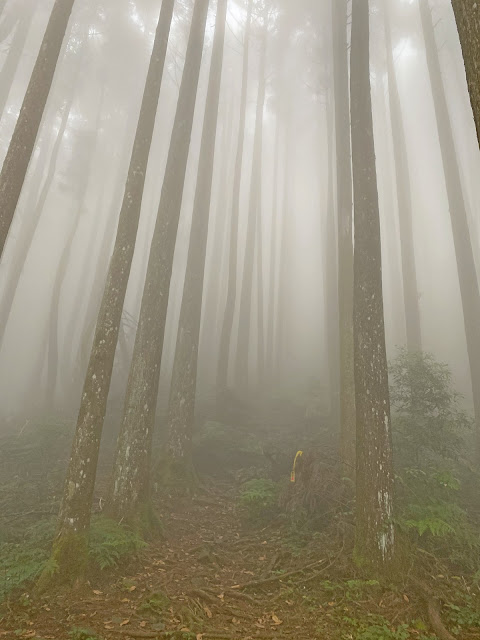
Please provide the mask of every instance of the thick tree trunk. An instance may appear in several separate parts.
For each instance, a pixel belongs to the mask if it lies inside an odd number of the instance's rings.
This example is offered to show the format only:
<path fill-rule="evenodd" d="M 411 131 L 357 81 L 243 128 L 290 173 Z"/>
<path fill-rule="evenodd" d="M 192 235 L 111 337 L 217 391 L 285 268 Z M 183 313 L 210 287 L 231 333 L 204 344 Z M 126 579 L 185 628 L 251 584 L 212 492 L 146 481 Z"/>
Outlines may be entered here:
<path fill-rule="evenodd" d="M 220 399 L 228 386 L 228 379 L 232 332 L 237 295 L 238 245 L 238 234 L 240 203 L 240 197 L 244 148 L 249 66 L 249 59 L 251 24 L 253 0 L 249 0 L 247 14 L 244 48 L 242 76 L 242 84 L 240 104 L 240 112 L 237 148 L 234 177 L 232 208 L 230 231 L 230 243 L 227 296 L 220 340 L 217 376 L 217 390 Z"/>
<path fill-rule="evenodd" d="M 477 136 L 480 144 L 480 6 L 477 0 L 452 0 L 452 4 L 455 15 L 458 31 L 462 48 L 467 80 L 474 118 L 477 132 Z"/>
<path fill-rule="evenodd" d="M 252 320 L 253 282 L 255 254 L 255 246 L 257 246 L 257 259 L 261 260 L 261 252 L 258 219 L 261 215 L 261 195 L 263 135 L 263 114 L 265 101 L 266 83 L 265 75 L 266 67 L 267 31 L 266 20 L 263 29 L 259 69 L 259 78 L 257 102 L 250 190 L 250 196 L 242 279 L 239 310 L 239 325 L 235 366 L 235 384 L 242 393 L 248 389 L 249 373 L 249 359 L 251 339 Z"/>
<path fill-rule="evenodd" d="M 277 114 L 276 123 L 274 154 L 273 189 L 272 210 L 272 226 L 270 246 L 270 260 L 268 302 L 266 340 L 266 355 L 265 359 L 266 377 L 271 385 L 274 377 L 274 339 L 276 327 L 276 309 L 278 278 L 278 247 L 279 225 L 280 218 L 279 213 L 278 193 L 279 185 L 280 126 L 279 117 Z"/>
<path fill-rule="evenodd" d="M 406 327 L 407 349 L 412 352 L 422 350 L 421 329 L 421 323 L 414 242 L 411 189 L 406 141 L 402 111 L 394 61 L 391 28 L 390 0 L 385 0 L 385 30 L 387 61 L 388 91 L 393 142 L 397 198 L 398 204 L 402 269 Z"/>
<path fill-rule="evenodd" d="M 170 281 L 183 186 L 183 180 L 177 177 L 185 174 L 189 140 L 183 140 L 183 157 L 175 157 L 177 142 L 174 129 L 169 156 L 169 167 L 163 187 L 158 220 L 151 251 L 135 346 L 126 397 L 124 418 L 115 462 L 111 506 L 114 517 L 134 521 L 145 509 L 149 501 L 150 459 Z M 204 273 L 220 89 L 222 71 L 227 1 L 220 0 L 218 6 L 202 137 L 189 247 L 173 369 L 168 412 L 168 435 L 165 455 L 161 461 L 160 478 L 169 481 L 172 472 L 178 482 L 189 482 L 193 476 L 191 457 L 191 439 L 194 417 L 198 344 L 200 329 Z M 198 38 L 196 52 L 192 46 L 189 53 L 201 57 L 201 49 L 208 2 L 198 3 L 191 36 Z M 188 122 L 191 130 L 199 65 L 198 59 L 195 77 L 190 78 L 189 95 L 190 109 Z M 175 209 L 169 209 L 166 203 L 168 199 L 177 203 Z M 182 88 L 177 115 L 181 115 Z M 153 352 L 155 359 L 146 357 L 147 351 Z"/>
<path fill-rule="evenodd" d="M 180 90 L 157 217 L 151 245 L 144 290 L 125 400 L 123 421 L 116 458 L 111 499 L 112 514 L 132 515 L 131 510 L 136 503 L 143 504 L 148 503 L 151 443 L 153 434 L 171 276 L 194 114 L 208 9 L 209 0 L 198 0 L 194 6 L 191 28 Z"/>
<path fill-rule="evenodd" d="M 426 49 L 427 62 L 429 71 L 447 192 L 458 272 L 470 369 L 476 425 L 477 443 L 476 459 L 480 464 L 480 295 L 466 207 L 452 128 L 442 76 L 432 17 L 428 0 L 420 0 L 420 10 Z"/>
<path fill-rule="evenodd" d="M 49 21 L 31 77 L 0 176 L 0 259 L 2 254 L 24 182 L 53 80 L 54 75 L 73 5 L 75 0 L 56 0 Z"/>
<path fill-rule="evenodd" d="M 357 439 L 356 556 L 357 562 L 382 573 L 391 565 L 394 553 L 393 502 L 393 477 L 390 408 L 383 307 L 380 225 L 372 114 L 369 56 L 369 0 L 355 0 L 352 12 L 351 75 L 352 161 L 353 172 L 355 229 L 354 275 L 354 339 Z"/>
<path fill-rule="evenodd" d="M 29 3 L 24 3 L 20 8 L 21 16 L 16 29 L 6 58 L 0 73 L 0 119 L 2 118 L 16 73 L 33 19 L 34 13 L 33 5 Z"/>
<path fill-rule="evenodd" d="M 353 250 L 352 227 L 352 183 L 350 121 L 350 106 L 348 84 L 349 71 L 347 33 L 347 0 L 335 0 L 332 5 L 333 13 L 332 33 L 333 37 L 335 121 L 337 166 L 337 178 L 338 260 L 339 337 L 340 351 L 340 423 L 341 455 L 346 474 L 350 476 L 354 475 L 355 463 L 355 394 L 354 369 L 353 322 Z"/>
<path fill-rule="evenodd" d="M 48 167 L 48 171 L 39 195 L 36 186 L 31 184 L 31 195 L 27 201 L 25 209 L 25 220 L 15 247 L 0 307 L 0 345 L 3 344 L 6 329 L 11 312 L 15 296 L 23 270 L 26 261 L 52 185 L 56 172 L 58 158 L 67 126 L 73 100 L 73 93 L 68 102 L 63 108 L 59 130 L 55 142 Z M 45 160 L 44 153 L 47 149 L 46 145 L 41 146 L 37 170 L 40 178 L 34 181 L 40 183 L 44 170 Z"/>
<path fill-rule="evenodd" d="M 133 148 L 116 238 L 96 327 L 83 393 L 59 517 L 58 529 L 52 553 L 57 568 L 55 580 L 72 582 L 83 573 L 86 563 L 91 504 L 95 480 L 99 449 L 123 307 L 135 245 L 147 165 L 155 122 L 173 10 L 174 0 L 163 0 L 156 36 L 146 82 L 141 110 Z M 53 577 L 44 572 L 39 585 L 40 589 L 47 587 Z"/>

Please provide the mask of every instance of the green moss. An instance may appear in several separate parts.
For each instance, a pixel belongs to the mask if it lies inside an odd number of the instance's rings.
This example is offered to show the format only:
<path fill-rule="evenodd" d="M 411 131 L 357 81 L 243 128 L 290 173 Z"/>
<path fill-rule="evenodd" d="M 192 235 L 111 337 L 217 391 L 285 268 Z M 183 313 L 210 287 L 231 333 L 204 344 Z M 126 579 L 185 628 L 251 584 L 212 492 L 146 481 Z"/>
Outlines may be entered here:
<path fill-rule="evenodd" d="M 51 557 L 43 571 L 37 583 L 35 590 L 37 594 L 43 593 L 51 588 L 65 586 L 72 586 L 84 577 L 88 564 L 89 555 L 88 540 L 86 533 L 78 533 L 69 531 L 57 537 L 53 544 Z"/>

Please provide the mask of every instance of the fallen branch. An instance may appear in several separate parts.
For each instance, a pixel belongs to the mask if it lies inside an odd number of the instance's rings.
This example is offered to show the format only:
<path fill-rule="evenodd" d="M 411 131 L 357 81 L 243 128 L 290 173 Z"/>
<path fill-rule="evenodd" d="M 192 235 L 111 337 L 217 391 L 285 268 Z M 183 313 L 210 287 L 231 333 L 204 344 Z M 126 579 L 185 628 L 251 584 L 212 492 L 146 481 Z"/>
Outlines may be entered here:
<path fill-rule="evenodd" d="M 326 561 L 323 559 L 305 566 L 299 569 L 275 576 L 269 578 L 265 578 L 248 582 L 241 585 L 235 585 L 231 587 L 232 590 L 236 590 L 249 588 L 254 587 L 263 586 L 267 584 L 271 584 L 276 582 L 281 581 L 292 576 L 297 575 L 318 565 Z"/>

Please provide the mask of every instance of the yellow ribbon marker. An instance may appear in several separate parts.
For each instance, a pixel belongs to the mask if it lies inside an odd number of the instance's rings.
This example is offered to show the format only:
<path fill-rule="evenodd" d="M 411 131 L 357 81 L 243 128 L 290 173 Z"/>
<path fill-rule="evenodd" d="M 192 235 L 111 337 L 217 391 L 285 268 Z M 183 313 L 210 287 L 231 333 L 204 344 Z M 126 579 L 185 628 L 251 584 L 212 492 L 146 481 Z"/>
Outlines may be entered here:
<path fill-rule="evenodd" d="M 296 474 L 295 469 L 296 471 L 296 465 L 299 458 L 303 455 L 303 451 L 298 451 L 295 457 L 293 466 L 291 474 L 291 482 L 294 483 L 295 483 L 296 479 Z"/>

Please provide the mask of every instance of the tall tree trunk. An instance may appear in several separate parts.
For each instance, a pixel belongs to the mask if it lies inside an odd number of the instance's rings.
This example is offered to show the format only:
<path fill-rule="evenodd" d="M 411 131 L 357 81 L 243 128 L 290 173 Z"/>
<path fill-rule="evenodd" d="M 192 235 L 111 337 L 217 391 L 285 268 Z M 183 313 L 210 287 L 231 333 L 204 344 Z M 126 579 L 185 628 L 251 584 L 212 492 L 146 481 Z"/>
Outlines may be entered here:
<path fill-rule="evenodd" d="M 25 211 L 25 219 L 20 232 L 13 255 L 0 307 L 0 345 L 3 345 L 6 328 L 11 312 L 15 296 L 23 270 L 26 261 L 52 185 L 56 173 L 58 158 L 67 126 L 73 101 L 73 93 L 69 100 L 63 107 L 59 129 L 52 152 L 46 176 L 39 194 L 32 184 L 31 195 L 27 200 Z M 45 161 L 44 152 L 48 148 L 42 144 L 38 164 L 39 179 L 43 174 Z"/>
<path fill-rule="evenodd" d="M 84 572 L 86 566 L 91 504 L 95 480 L 99 449 L 123 307 L 135 245 L 147 166 L 155 122 L 173 10 L 174 0 L 163 0 L 145 88 L 130 164 L 118 226 L 116 238 L 96 327 L 81 403 L 60 512 L 57 533 L 51 557 L 56 563 L 56 580 L 72 582 Z M 40 579 L 39 589 L 47 588 L 53 577 L 45 572 Z"/>
<path fill-rule="evenodd" d="M 399 214 L 400 238 L 406 327 L 407 347 L 410 352 L 422 351 L 421 325 L 414 242 L 411 189 L 406 141 L 401 104 L 394 61 L 391 31 L 391 0 L 385 0 L 384 24 L 385 30 L 387 62 L 388 90 L 392 132 L 396 181 L 396 188 Z"/>
<path fill-rule="evenodd" d="M 338 260 L 339 337 L 340 347 L 340 423 L 341 455 L 346 474 L 350 476 L 354 475 L 355 465 L 355 395 L 353 329 L 353 250 L 352 227 L 352 184 L 349 93 L 348 84 L 349 72 L 347 34 L 347 0 L 334 0 L 332 4 L 333 14 L 332 32 L 333 36 L 334 83 L 335 120 L 337 173 Z"/>
<path fill-rule="evenodd" d="M 263 114 L 265 101 L 266 83 L 265 75 L 266 67 L 267 32 L 266 17 L 265 13 L 265 23 L 263 28 L 260 57 L 258 92 L 256 107 L 256 114 L 253 155 L 251 175 L 249 210 L 248 216 L 245 251 L 243 262 L 243 271 L 239 310 L 239 324 L 235 368 L 235 382 L 240 391 L 244 392 L 248 389 L 249 369 L 249 358 L 251 338 L 252 318 L 252 296 L 255 252 L 255 248 L 257 244 L 257 257 L 261 256 L 258 233 L 258 219 L 261 215 L 261 190 L 262 168 L 263 132 Z"/>
<path fill-rule="evenodd" d="M 335 165 L 336 157 L 334 145 L 334 129 L 333 108 L 330 100 L 327 106 L 327 139 L 328 177 L 326 211 L 325 240 L 324 282 L 325 290 L 325 320 L 327 343 L 331 406 L 331 416 L 336 425 L 339 420 L 339 388 L 340 374 L 339 361 L 340 357 L 339 346 L 339 318 L 338 295 L 338 246 L 336 230 L 336 217 L 334 192 L 335 186 Z"/>
<path fill-rule="evenodd" d="M 370 80 L 369 49 L 369 0 L 357 0 L 353 3 L 352 16 L 351 72 L 352 165 L 353 169 L 355 241 L 354 262 L 354 348 L 357 434 L 356 555 L 357 562 L 382 573 L 391 566 L 394 552 L 393 501 L 393 472 L 390 407 L 383 309 L 380 224 L 375 157 Z"/>
<path fill-rule="evenodd" d="M 227 117 L 227 121 L 222 134 L 221 155 L 219 161 L 221 165 L 216 204 L 216 214 L 213 224 L 212 235 L 213 239 L 210 264 L 206 278 L 206 293 L 204 297 L 203 310 L 201 326 L 200 353 L 200 366 L 203 361 L 208 359 L 205 370 L 209 381 L 215 382 L 219 341 L 218 337 L 219 315 L 222 298 L 222 278 L 223 272 L 222 263 L 228 238 L 229 207 L 230 171 L 230 162 L 233 137 L 233 105 L 231 105 Z"/>
<path fill-rule="evenodd" d="M 217 387 L 219 399 L 221 398 L 228 386 L 228 378 L 231 342 L 235 309 L 237 297 L 238 243 L 240 200 L 245 134 L 246 113 L 248 85 L 250 40 L 253 0 L 249 0 L 247 12 L 244 46 L 240 108 L 237 148 L 234 177 L 232 208 L 230 231 L 230 243 L 227 296 L 220 340 L 217 376 Z"/>
<path fill-rule="evenodd" d="M 426 55 L 430 78 L 447 191 L 459 280 L 470 369 L 476 426 L 477 441 L 476 460 L 480 464 L 480 294 L 464 196 L 451 123 L 442 76 L 432 17 L 428 0 L 420 0 L 420 10 L 426 49 Z"/>
<path fill-rule="evenodd" d="M 33 151 L 53 79 L 73 5 L 75 0 L 55 0 L 51 15 L 30 80 L 16 125 L 4 162 L 0 176 L 0 259 L 2 255 L 7 237 L 18 202 Z"/>
<path fill-rule="evenodd" d="M 480 144 L 480 7 L 477 0 L 452 0 L 452 4 L 455 15 L 458 31 L 462 48 L 467 80 L 472 107 L 477 133 L 477 137 Z"/>
<path fill-rule="evenodd" d="M 267 379 L 272 383 L 274 374 L 274 341 L 276 326 L 276 309 L 278 277 L 277 263 L 278 261 L 278 247 L 279 225 L 280 220 L 278 199 L 279 179 L 280 133 L 280 123 L 278 113 L 276 119 L 274 154 L 273 188 L 272 211 L 272 227 L 270 247 L 270 258 L 268 304 L 267 325 L 266 335 L 267 339 L 266 344 L 266 358 L 265 363 Z"/>
<path fill-rule="evenodd" d="M 208 4 L 208 0 L 196 4 L 191 33 L 192 42 L 187 53 L 186 66 L 189 60 L 189 54 L 197 57 L 195 69 L 186 86 L 182 81 L 176 120 L 173 132 L 157 222 L 153 238 L 125 403 L 125 412 L 115 460 L 111 506 L 114 517 L 133 521 L 144 511 L 149 502 L 151 444 L 153 435 L 170 282 L 193 115 Z M 191 474 L 190 442 L 194 416 L 198 344 L 201 315 L 204 270 L 210 205 L 226 18 L 226 0 L 220 0 L 218 6 L 204 124 L 202 138 L 189 248 L 178 330 L 169 404 L 167 458 L 162 461 L 167 466 L 172 464 L 182 480 Z M 177 156 L 178 146 L 182 146 L 182 154 Z M 188 115 L 182 112 L 188 102 Z"/>
<path fill-rule="evenodd" d="M 262 390 L 265 380 L 265 333 L 264 310 L 264 280 L 263 251 L 262 196 L 261 194 L 262 190 L 261 184 L 262 176 L 262 170 L 260 170 L 260 184 L 258 198 L 256 244 L 257 285 L 257 369 L 259 390 Z"/>
<path fill-rule="evenodd" d="M 14 34 L 8 53 L 1 70 L 0 75 L 0 121 L 3 115 L 15 76 L 25 45 L 27 38 L 34 16 L 34 9 L 32 3 L 23 3 L 20 8 L 21 16 Z"/>

